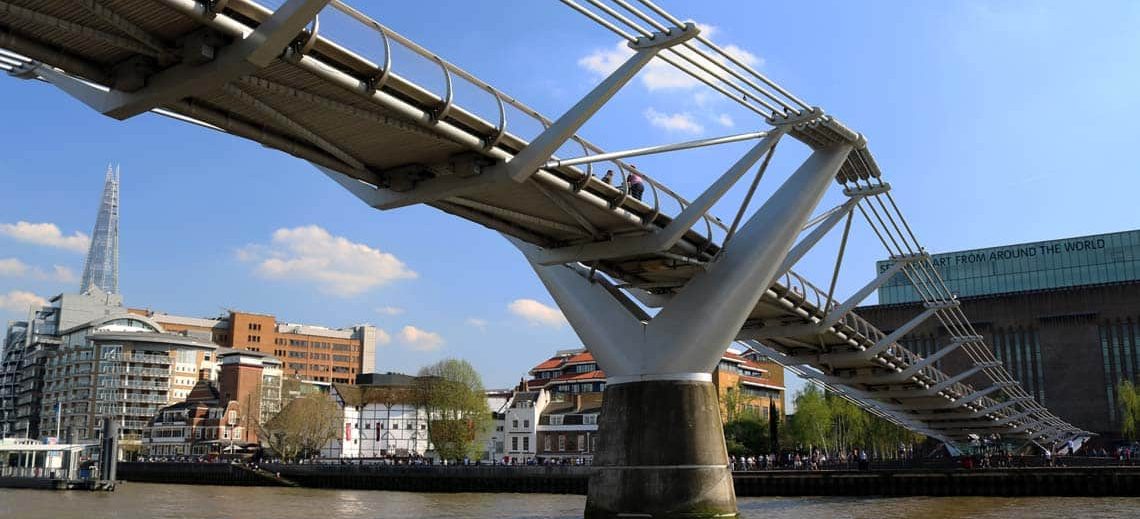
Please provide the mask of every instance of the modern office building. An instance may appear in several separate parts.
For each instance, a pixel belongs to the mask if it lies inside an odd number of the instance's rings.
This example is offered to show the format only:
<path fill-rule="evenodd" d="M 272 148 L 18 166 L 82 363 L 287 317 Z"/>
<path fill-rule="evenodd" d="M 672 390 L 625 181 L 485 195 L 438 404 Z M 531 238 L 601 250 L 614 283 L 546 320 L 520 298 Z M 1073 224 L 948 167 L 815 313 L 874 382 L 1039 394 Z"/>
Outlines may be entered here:
<path fill-rule="evenodd" d="M 314 325 L 277 322 L 273 315 L 233 311 L 216 318 L 199 318 L 179 316 L 133 308 L 131 311 L 151 318 L 168 330 L 185 333 L 203 338 L 220 346 L 270 354 L 278 358 L 284 363 L 282 367 L 285 376 L 326 384 L 334 383 L 351 384 L 358 374 L 375 372 L 375 349 L 378 337 L 376 328 L 370 325 L 359 325 L 347 328 L 335 329 Z"/>
<path fill-rule="evenodd" d="M 52 298 L 47 306 L 30 309 L 27 321 L 11 321 L 5 336 L 6 340 L 0 365 L 0 437 L 37 438 L 47 434 L 41 434 L 41 412 L 45 379 L 45 364 L 49 355 L 61 345 L 60 330 L 69 329 L 122 311 L 120 295 L 106 293 L 96 287 L 84 294 L 62 294 Z"/>
<path fill-rule="evenodd" d="M 1140 230 L 936 254 L 931 257 L 938 274 L 959 300 L 964 311 L 996 356 L 1035 398 L 1073 425 L 1110 437 L 1118 436 L 1120 423 L 1116 387 L 1123 380 L 1136 381 L 1140 370 Z M 897 275 L 878 290 L 879 304 L 858 309 L 859 314 L 888 333 L 922 312 L 921 291 L 906 276 Z M 928 319 L 900 342 L 921 355 L 931 355 L 949 342 L 947 330 L 937 319 Z M 959 349 L 937 361 L 951 369 L 963 369 L 972 362 Z M 888 260 L 877 264 L 879 273 L 889 268 Z"/>
<path fill-rule="evenodd" d="M 40 416 L 40 434 L 46 436 L 74 428 L 78 438 L 94 438 L 104 419 L 117 420 L 124 445 L 140 445 L 144 430 L 159 408 L 184 399 L 195 385 L 202 370 L 212 370 L 216 346 L 212 343 L 183 335 L 167 333 L 155 322 L 120 309 L 119 313 L 60 331 L 60 345 L 47 353 L 45 358 Z"/>

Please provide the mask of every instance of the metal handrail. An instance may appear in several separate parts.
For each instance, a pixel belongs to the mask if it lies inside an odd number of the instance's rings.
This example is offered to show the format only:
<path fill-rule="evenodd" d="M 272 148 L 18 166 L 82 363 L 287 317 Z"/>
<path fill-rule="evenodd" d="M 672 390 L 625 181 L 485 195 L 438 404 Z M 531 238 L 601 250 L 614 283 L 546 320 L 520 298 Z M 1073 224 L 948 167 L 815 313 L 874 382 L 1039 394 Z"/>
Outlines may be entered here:
<path fill-rule="evenodd" d="M 389 39 L 398 43 L 420 56 L 437 63 L 444 71 L 448 78 L 448 89 L 444 102 L 449 110 L 451 104 L 448 99 L 451 95 L 450 77 L 452 74 L 493 95 L 499 105 L 506 104 L 533 118 L 546 128 L 553 122 L 534 109 L 488 84 L 461 68 L 451 63 L 386 26 L 339 0 L 332 0 L 330 6 L 380 33 L 384 39 L 386 51 L 385 66 L 382 73 L 386 76 L 391 74 L 391 67 Z M 625 170 L 636 172 L 654 191 L 653 215 L 660 214 L 660 208 L 657 191 L 659 191 L 686 205 L 688 201 L 648 175 L 615 158 L 614 163 L 618 164 L 624 181 L 627 177 Z M 580 145 L 587 155 L 605 153 L 602 149 L 577 134 L 570 138 Z M 507 132 L 505 111 L 500 110 L 500 119 L 495 131 L 494 144 Z M 717 226 L 727 231 L 725 225 L 706 213 L 703 217 L 708 227 Z M 587 175 L 592 175 L 592 165 L 587 165 Z M 711 229 L 707 234 L 711 235 Z"/>

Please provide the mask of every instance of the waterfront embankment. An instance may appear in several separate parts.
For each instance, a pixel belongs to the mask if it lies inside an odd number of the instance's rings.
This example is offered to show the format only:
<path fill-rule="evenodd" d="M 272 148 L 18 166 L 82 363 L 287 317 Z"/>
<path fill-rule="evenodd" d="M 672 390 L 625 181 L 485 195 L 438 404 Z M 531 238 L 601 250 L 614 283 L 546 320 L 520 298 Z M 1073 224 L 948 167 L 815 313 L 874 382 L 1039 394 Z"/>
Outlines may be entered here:
<path fill-rule="evenodd" d="M 120 463 L 119 479 L 135 482 L 258 486 L 299 486 L 315 488 L 425 492 L 487 492 L 585 494 L 591 466 L 455 466 L 315 465 L 264 464 L 261 470 L 226 464 L 162 463 Z M 734 473 L 735 487 L 738 496 L 1040 496 L 1140 496 L 1140 467 L 1038 467 L 997 469 L 945 469 L 797 471 L 758 471 Z"/>

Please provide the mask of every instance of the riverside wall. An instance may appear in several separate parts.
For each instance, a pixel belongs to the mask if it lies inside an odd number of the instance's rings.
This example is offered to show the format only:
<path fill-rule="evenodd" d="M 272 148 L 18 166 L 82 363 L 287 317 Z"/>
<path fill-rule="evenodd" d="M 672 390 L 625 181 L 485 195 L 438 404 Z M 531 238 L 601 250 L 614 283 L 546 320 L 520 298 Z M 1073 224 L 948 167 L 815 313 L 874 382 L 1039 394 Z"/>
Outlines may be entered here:
<path fill-rule="evenodd" d="M 1140 467 L 1096 467 L 1058 468 L 874 470 L 866 471 L 759 471 L 734 473 L 735 492 L 740 497 L 765 496 L 1140 496 Z M 480 466 L 292 465 L 262 464 L 263 471 L 281 475 L 279 480 L 239 466 L 224 464 L 164 463 L 119 463 L 119 478 L 129 482 L 229 485 L 300 486 L 304 487 L 422 492 L 499 492 L 585 494 L 592 467 L 568 466 L 528 466 L 522 467 Z"/>

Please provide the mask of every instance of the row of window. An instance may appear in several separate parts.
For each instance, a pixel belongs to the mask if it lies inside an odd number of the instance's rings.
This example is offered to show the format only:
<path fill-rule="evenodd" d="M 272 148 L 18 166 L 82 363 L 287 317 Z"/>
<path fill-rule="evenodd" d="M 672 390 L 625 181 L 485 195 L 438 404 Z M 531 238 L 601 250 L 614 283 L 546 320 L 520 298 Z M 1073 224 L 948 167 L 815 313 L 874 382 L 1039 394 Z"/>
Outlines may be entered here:
<path fill-rule="evenodd" d="M 511 440 L 511 451 L 519 451 L 519 442 L 520 438 L 518 436 L 514 436 Z M 530 447 L 529 436 L 523 436 L 522 439 L 522 451 L 529 451 Z"/>
<path fill-rule="evenodd" d="M 248 329 L 252 331 L 259 331 L 262 329 L 262 325 L 259 323 L 249 323 L 248 325 Z"/>
<path fill-rule="evenodd" d="M 992 332 L 992 346 L 996 358 L 1004 363 L 1006 368 L 1016 380 L 1020 382 L 1025 389 L 1041 403 L 1045 403 L 1044 378 L 1041 348 L 1038 338 L 1037 330 L 1008 329 L 1004 330 L 999 329 Z"/>
<path fill-rule="evenodd" d="M 1116 385 L 1123 380 L 1135 380 L 1140 373 L 1140 322 L 1128 320 L 1104 322 L 1098 326 L 1107 396 L 1109 418 L 1111 422 L 1117 421 Z"/>
<path fill-rule="evenodd" d="M 596 450 L 597 436 L 592 434 L 588 443 L 587 440 L 587 435 L 580 433 L 576 435 L 574 444 L 569 446 L 572 452 L 591 452 Z M 566 434 L 557 434 L 557 452 L 566 452 L 568 449 L 568 438 Z M 554 452 L 552 449 L 554 443 L 552 439 L 553 434 L 549 434 L 544 437 L 543 441 L 544 451 L 549 452 Z"/>

